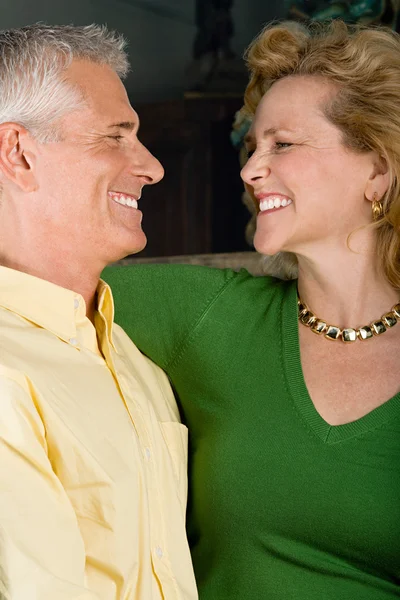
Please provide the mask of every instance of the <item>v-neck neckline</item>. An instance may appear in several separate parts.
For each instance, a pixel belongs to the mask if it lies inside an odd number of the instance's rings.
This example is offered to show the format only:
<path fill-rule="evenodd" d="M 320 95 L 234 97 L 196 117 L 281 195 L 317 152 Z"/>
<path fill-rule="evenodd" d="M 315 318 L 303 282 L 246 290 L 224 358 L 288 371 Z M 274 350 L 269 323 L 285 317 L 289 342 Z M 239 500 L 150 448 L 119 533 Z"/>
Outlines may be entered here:
<path fill-rule="evenodd" d="M 282 347 L 282 364 L 284 365 L 285 375 L 292 399 L 298 412 L 310 430 L 326 444 L 334 444 L 364 434 L 381 426 L 392 418 L 400 417 L 400 392 L 362 417 L 350 423 L 339 425 L 332 425 L 325 421 L 316 409 L 306 386 L 301 363 L 297 301 L 297 281 L 292 281 L 283 299 L 281 309 L 281 333 L 283 342 Z"/>

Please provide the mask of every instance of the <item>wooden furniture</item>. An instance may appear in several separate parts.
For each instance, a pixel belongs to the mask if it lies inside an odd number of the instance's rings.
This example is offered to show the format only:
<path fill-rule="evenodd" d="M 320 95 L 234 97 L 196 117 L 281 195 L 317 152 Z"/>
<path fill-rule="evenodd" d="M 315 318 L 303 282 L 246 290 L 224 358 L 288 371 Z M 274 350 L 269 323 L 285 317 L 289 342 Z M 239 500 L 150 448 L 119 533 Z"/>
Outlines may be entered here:
<path fill-rule="evenodd" d="M 144 257 L 232 252 L 250 249 L 243 234 L 250 215 L 240 200 L 243 188 L 240 176 L 239 156 L 230 141 L 230 133 L 235 113 L 242 105 L 241 96 L 206 96 L 198 94 L 189 94 L 184 100 L 138 106 L 137 109 L 141 123 L 139 138 L 162 163 L 165 169 L 165 177 L 158 185 L 146 187 L 140 204 L 144 214 L 143 226 L 148 238 L 147 248 L 140 255 Z"/>

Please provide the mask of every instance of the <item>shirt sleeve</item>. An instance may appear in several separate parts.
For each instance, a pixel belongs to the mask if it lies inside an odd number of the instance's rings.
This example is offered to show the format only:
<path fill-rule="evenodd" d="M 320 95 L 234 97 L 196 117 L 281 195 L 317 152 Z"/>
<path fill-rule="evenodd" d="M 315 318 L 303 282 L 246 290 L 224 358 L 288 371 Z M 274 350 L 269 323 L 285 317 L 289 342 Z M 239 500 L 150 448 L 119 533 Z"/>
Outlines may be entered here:
<path fill-rule="evenodd" d="M 153 264 L 149 265 L 134 265 L 110 267 L 103 272 L 103 278 L 111 285 L 116 309 L 115 320 L 125 331 L 142 352 L 167 371 L 182 346 L 211 303 L 215 300 L 237 273 L 228 269 L 221 269 L 190 265 Z"/>
<path fill-rule="evenodd" d="M 85 551 L 74 511 L 60 482 L 53 470 L 47 452 L 45 427 L 30 392 L 28 383 L 24 384 L 0 373 L 0 406 L 1 410 L 0 427 L 0 599 L 5 600 L 99 600 L 98 596 L 85 588 Z"/>

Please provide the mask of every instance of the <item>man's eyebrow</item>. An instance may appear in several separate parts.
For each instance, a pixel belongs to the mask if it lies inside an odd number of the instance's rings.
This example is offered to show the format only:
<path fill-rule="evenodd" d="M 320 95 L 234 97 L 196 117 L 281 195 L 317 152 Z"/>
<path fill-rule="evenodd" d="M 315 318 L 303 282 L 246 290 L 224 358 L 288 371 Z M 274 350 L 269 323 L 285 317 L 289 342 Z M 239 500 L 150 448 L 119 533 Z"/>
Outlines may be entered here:
<path fill-rule="evenodd" d="M 109 125 L 109 128 L 116 128 L 123 129 L 128 131 L 132 131 L 137 127 L 137 123 L 135 122 L 127 121 L 124 121 L 120 122 Z"/>

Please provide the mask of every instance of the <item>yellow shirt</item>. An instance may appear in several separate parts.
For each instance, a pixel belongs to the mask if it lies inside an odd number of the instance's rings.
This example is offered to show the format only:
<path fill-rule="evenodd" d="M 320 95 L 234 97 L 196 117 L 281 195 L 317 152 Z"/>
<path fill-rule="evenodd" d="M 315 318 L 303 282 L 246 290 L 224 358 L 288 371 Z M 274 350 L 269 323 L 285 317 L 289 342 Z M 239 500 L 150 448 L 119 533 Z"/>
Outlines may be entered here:
<path fill-rule="evenodd" d="M 0 596 L 10 600 L 195 600 L 197 595 L 189 550 L 185 534 L 187 430 L 179 421 L 179 414 L 166 376 L 158 367 L 140 353 L 120 327 L 113 323 L 113 301 L 109 286 L 100 281 L 95 326 L 85 317 L 85 303 L 80 295 L 24 273 L 0 267 Z"/>

